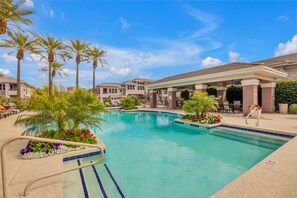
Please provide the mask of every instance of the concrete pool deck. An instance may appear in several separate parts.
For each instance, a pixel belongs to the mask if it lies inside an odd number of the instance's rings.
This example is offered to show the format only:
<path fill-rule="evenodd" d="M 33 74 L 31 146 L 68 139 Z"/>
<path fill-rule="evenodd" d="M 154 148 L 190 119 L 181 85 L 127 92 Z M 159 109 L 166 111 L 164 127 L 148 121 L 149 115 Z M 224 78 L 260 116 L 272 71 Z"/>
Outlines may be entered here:
<path fill-rule="evenodd" d="M 212 196 L 215 197 L 296 197 L 297 191 L 297 159 L 296 155 L 297 151 L 297 136 L 240 176 L 232 182 Z M 16 155 L 22 147 L 27 143 L 24 141 L 16 141 L 9 146 L 8 153 L 9 173 L 8 178 L 10 182 L 10 189 L 11 197 L 20 197 L 28 181 L 39 176 L 58 171 L 63 170 L 62 155 L 33 160 L 19 160 Z M 263 114 L 259 127 L 251 126 L 247 127 L 253 128 L 286 133 L 297 135 L 297 115 Z M 47 180 L 36 183 L 32 188 L 32 192 L 29 197 L 61 197 L 62 193 L 61 175 Z M 0 147 L 8 138 L 16 137 L 20 135 L 24 129 L 14 127 L 13 124 L 19 114 L 0 120 L 1 131 L 0 134 Z M 234 125 L 246 128 L 244 117 L 239 114 L 222 114 L 224 117 L 224 124 Z M 139 108 L 143 110 L 162 111 L 178 113 L 183 113 L 183 110 L 170 110 L 163 108 L 154 109 L 146 108 Z M 273 166 L 266 162 L 270 160 L 276 162 Z M 0 197 L 2 197 L 2 181 L 0 181 L 1 187 Z"/>

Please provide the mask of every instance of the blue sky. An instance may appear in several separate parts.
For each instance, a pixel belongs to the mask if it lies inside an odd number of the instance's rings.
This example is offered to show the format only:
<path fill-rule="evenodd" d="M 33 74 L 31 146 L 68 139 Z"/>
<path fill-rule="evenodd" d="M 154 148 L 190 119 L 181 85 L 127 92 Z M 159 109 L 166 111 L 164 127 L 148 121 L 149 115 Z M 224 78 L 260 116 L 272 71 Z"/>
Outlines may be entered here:
<path fill-rule="evenodd" d="M 89 42 L 106 50 L 108 64 L 104 68 L 98 67 L 96 83 L 111 81 L 119 82 L 136 77 L 143 77 L 155 80 L 171 75 L 233 62 L 248 62 L 291 53 L 297 52 L 297 34 L 296 15 L 297 5 L 296 1 L 107 1 L 85 0 L 27 0 L 25 6 L 30 7 L 34 12 L 32 18 L 34 25 L 27 28 L 41 34 L 46 34 L 66 40 L 70 38 L 74 39 L 78 38 Z M 44 63 L 39 62 L 37 57 L 33 55 L 34 61 L 27 57 L 22 63 L 22 79 L 37 86 L 41 86 L 47 83 L 47 75 L 38 71 Z M 14 56 L 7 54 L 7 50 L 0 49 L 0 71 L 10 76 L 16 76 L 16 64 Z M 90 88 L 92 84 L 92 65 L 84 63 L 80 65 L 80 83 L 82 87 Z M 57 78 L 56 82 L 65 86 L 75 86 L 75 63 L 70 59 L 66 64 L 68 77 Z"/>

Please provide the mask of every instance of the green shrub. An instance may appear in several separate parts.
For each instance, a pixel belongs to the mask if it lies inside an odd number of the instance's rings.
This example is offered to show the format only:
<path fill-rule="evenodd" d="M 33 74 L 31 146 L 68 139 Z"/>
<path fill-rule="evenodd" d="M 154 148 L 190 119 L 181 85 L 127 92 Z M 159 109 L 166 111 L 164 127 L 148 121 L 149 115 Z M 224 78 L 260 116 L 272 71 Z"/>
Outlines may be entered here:
<path fill-rule="evenodd" d="M 121 99 L 120 102 L 121 109 L 128 110 L 130 110 L 137 109 L 136 104 L 136 97 L 134 96 L 128 96 L 128 97 Z"/>
<path fill-rule="evenodd" d="M 208 95 L 212 95 L 216 97 L 217 97 L 217 92 L 216 87 L 208 87 L 207 90 Z"/>
<path fill-rule="evenodd" d="M 185 89 L 181 91 L 180 97 L 184 100 L 189 100 L 190 94 L 188 90 L 186 89 Z"/>
<path fill-rule="evenodd" d="M 279 103 L 284 103 L 289 104 L 289 106 L 293 104 L 297 104 L 297 79 L 293 79 L 295 80 L 290 80 L 278 81 L 276 85 L 275 94 L 275 102 L 277 108 Z"/>
<path fill-rule="evenodd" d="M 297 104 L 292 104 L 289 109 L 290 113 L 292 113 L 297 114 Z"/>
<path fill-rule="evenodd" d="M 34 112 L 34 114 L 22 115 L 18 117 L 15 123 L 16 126 L 25 126 L 28 133 L 32 133 L 39 135 L 48 130 L 55 130 L 55 138 L 63 139 L 67 130 L 75 131 L 79 127 L 81 128 L 96 127 L 100 128 L 103 120 L 101 117 L 101 113 L 106 111 L 102 103 L 100 103 L 97 97 L 93 94 L 83 89 L 78 89 L 72 93 L 64 92 L 60 92 L 56 89 L 53 90 L 52 96 L 49 96 L 47 90 L 43 89 L 36 89 L 28 102 L 28 111 Z"/>
<path fill-rule="evenodd" d="M 242 87 L 240 86 L 231 86 L 227 88 L 226 95 L 227 101 L 230 103 L 234 103 L 234 101 L 241 101 L 242 104 L 242 96 L 243 92 L 242 91 Z"/>

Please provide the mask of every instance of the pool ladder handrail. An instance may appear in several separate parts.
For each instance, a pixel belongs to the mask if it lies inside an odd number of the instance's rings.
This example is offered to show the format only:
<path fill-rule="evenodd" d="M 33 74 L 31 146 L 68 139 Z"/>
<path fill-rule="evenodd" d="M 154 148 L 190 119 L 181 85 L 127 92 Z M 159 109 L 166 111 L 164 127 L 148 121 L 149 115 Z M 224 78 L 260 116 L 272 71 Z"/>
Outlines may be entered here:
<path fill-rule="evenodd" d="M 8 191 L 7 170 L 6 153 L 7 147 L 10 143 L 15 141 L 18 140 L 29 140 L 46 142 L 50 143 L 67 144 L 65 145 L 80 146 L 98 148 L 100 151 L 100 157 L 95 161 L 94 162 L 83 165 L 63 171 L 52 173 L 38 178 L 33 180 L 29 181 L 24 190 L 24 194 L 23 197 L 29 196 L 29 192 L 31 185 L 40 180 L 59 175 L 76 170 L 90 166 L 94 165 L 98 163 L 103 159 L 104 155 L 104 149 L 99 146 L 100 145 L 94 144 L 88 144 L 75 142 L 52 139 L 42 138 L 30 136 L 17 136 L 19 137 L 12 138 L 8 140 L 2 145 L 1 150 L 1 162 L 2 178 L 3 194 L 3 198 L 9 198 Z"/>
<path fill-rule="evenodd" d="M 258 108 L 256 106 L 255 109 L 254 109 L 246 116 L 245 121 L 246 125 L 249 125 L 247 119 L 248 121 L 248 118 L 252 115 L 254 111 L 257 111 L 257 120 L 255 124 L 257 125 L 255 126 L 259 126 L 260 112 Z"/>

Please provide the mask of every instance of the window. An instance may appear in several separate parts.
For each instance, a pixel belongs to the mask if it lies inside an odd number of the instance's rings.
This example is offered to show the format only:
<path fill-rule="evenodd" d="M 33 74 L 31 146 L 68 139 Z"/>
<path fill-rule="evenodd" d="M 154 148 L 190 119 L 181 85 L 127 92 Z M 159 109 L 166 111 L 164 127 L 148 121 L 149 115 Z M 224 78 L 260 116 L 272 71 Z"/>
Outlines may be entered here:
<path fill-rule="evenodd" d="M 115 93 L 117 93 L 117 89 L 115 89 Z"/>
<path fill-rule="evenodd" d="M 103 90 L 103 94 L 107 94 L 107 88 L 104 88 Z"/>

